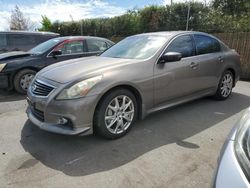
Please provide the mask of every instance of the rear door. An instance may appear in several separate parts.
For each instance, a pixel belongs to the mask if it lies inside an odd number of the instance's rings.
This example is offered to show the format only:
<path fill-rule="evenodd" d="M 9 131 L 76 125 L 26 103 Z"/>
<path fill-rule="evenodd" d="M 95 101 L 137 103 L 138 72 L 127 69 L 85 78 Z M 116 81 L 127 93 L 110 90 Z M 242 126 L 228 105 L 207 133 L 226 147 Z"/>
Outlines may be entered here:
<path fill-rule="evenodd" d="M 193 35 L 196 46 L 196 50 L 197 60 L 199 64 L 198 80 L 199 82 L 198 84 L 200 88 L 199 87 L 200 90 L 207 89 L 217 86 L 218 78 L 224 59 L 224 56 L 222 51 L 221 48 L 220 42 L 216 39 L 206 35 L 199 34 L 195 34 Z"/>
<path fill-rule="evenodd" d="M 199 89 L 197 85 L 198 81 L 197 79 L 198 73 L 198 69 L 199 65 L 196 61 L 194 41 L 190 35 L 181 35 L 172 40 L 167 48 L 163 54 L 170 52 L 178 52 L 182 54 L 182 58 L 180 61 L 172 62 L 168 62 L 160 64 L 155 64 L 154 75 L 154 81 L 155 89 L 154 87 L 155 105 L 157 106 L 162 104 L 173 99 L 175 99 L 191 94 L 195 92 Z"/>
<path fill-rule="evenodd" d="M 47 59 L 47 65 L 48 65 L 62 61 L 72 59 L 84 57 L 88 56 L 86 44 L 86 41 L 84 40 L 78 39 L 80 40 L 67 40 L 57 46 L 48 54 Z M 61 51 L 62 54 L 57 56 L 53 57 L 52 52 L 54 51 Z"/>

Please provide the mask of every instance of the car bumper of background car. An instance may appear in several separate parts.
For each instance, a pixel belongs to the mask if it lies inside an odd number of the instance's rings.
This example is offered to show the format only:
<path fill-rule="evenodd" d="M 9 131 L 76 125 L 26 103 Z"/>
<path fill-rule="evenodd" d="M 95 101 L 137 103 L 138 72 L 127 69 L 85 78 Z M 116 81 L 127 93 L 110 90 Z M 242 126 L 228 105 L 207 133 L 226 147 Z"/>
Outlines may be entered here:
<path fill-rule="evenodd" d="M 27 98 L 29 105 L 26 112 L 30 121 L 34 124 L 41 129 L 51 132 L 60 134 L 69 135 L 85 135 L 93 133 L 92 124 L 94 114 L 94 110 L 95 106 L 96 96 L 85 97 L 80 99 L 68 100 L 57 100 L 53 99 L 43 98 L 32 96 L 30 92 L 28 92 L 28 98 Z"/>
<path fill-rule="evenodd" d="M 1 73 L 0 74 L 0 88 L 3 89 L 8 88 L 9 85 L 8 80 L 8 75 Z"/>
<path fill-rule="evenodd" d="M 238 162 L 235 154 L 234 145 L 234 141 L 232 140 L 228 140 L 225 144 L 221 154 L 220 163 L 218 167 L 216 177 L 214 183 L 214 188 L 248 188 L 250 185 L 247 179 L 246 179 L 245 175 L 240 166 Z"/>

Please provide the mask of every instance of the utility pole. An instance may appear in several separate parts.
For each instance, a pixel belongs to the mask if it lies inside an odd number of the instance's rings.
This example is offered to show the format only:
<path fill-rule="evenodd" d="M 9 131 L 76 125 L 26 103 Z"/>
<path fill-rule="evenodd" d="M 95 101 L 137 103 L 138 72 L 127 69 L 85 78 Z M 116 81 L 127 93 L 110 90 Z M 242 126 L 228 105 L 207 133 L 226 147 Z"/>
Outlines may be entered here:
<path fill-rule="evenodd" d="M 173 0 L 171 0 L 171 7 L 173 3 Z"/>
<path fill-rule="evenodd" d="M 190 3 L 188 3 L 188 9 L 187 18 L 186 27 L 186 31 L 188 31 L 189 24 L 190 12 Z"/>
<path fill-rule="evenodd" d="M 81 31 L 81 36 L 83 36 L 83 20 L 80 21 L 80 26 L 81 28 L 80 27 Z"/>

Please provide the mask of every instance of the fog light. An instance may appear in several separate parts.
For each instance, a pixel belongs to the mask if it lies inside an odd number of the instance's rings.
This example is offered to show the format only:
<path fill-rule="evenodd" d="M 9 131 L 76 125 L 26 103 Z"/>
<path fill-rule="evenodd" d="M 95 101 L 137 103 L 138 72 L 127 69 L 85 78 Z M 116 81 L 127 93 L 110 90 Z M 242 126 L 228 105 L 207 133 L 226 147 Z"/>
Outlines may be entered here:
<path fill-rule="evenodd" d="M 59 117 L 58 121 L 56 122 L 59 124 L 65 124 L 69 121 L 67 119 L 63 117 Z"/>

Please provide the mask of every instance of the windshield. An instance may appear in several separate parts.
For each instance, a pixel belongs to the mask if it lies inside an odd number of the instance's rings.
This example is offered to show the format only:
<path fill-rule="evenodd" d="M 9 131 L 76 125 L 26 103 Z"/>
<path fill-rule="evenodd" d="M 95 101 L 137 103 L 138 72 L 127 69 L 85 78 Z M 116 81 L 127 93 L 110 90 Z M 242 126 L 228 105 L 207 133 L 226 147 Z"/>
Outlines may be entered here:
<path fill-rule="evenodd" d="M 45 42 L 40 44 L 29 51 L 30 52 L 33 54 L 42 54 L 53 47 L 61 41 L 60 39 L 51 39 Z"/>
<path fill-rule="evenodd" d="M 139 36 L 135 36 L 129 37 L 123 40 L 112 47 L 103 53 L 101 56 L 106 57 L 118 58 L 135 59 L 146 59 L 153 56 L 165 43 L 167 41 L 167 37 L 159 36 L 155 36 L 141 35 Z"/>

